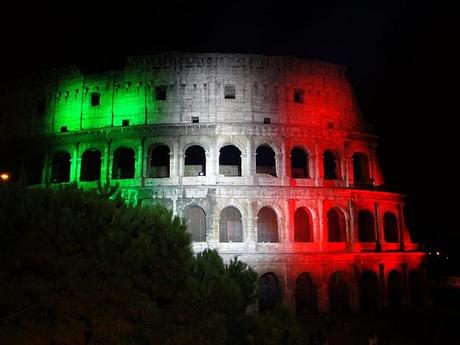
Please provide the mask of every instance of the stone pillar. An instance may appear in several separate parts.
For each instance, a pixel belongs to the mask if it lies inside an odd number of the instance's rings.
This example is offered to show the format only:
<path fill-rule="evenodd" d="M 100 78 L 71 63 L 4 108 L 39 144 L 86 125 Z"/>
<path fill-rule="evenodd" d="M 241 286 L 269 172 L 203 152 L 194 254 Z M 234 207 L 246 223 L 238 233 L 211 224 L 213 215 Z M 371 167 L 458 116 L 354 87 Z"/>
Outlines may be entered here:
<path fill-rule="evenodd" d="M 79 180 L 80 171 L 81 167 L 81 159 L 79 149 L 80 145 L 78 142 L 75 147 L 71 156 L 71 167 L 69 179 L 69 182 L 78 182 Z"/>
<path fill-rule="evenodd" d="M 328 277 L 327 273 L 328 273 L 327 267 L 324 263 L 321 268 L 321 275 L 320 280 L 318 284 L 318 308 L 320 313 L 327 313 L 329 310 L 329 306 L 328 285 Z"/>
<path fill-rule="evenodd" d="M 403 306 L 405 306 L 409 305 L 410 301 L 409 294 L 408 273 L 408 267 L 407 263 L 403 263 L 401 264 L 402 270 L 402 291 L 403 295 L 402 298 L 402 302 Z"/>
<path fill-rule="evenodd" d="M 360 309 L 359 290 L 359 272 L 357 264 L 352 264 L 351 269 L 351 278 L 349 284 L 349 286 L 350 310 L 354 312 L 358 311 Z"/>
<path fill-rule="evenodd" d="M 322 181 L 324 177 L 324 175 L 323 156 L 319 150 L 319 149 L 318 145 L 315 145 L 315 152 L 314 156 L 315 160 L 315 174 L 316 186 L 320 186 L 322 185 Z"/>
<path fill-rule="evenodd" d="M 348 157 L 344 157 L 343 161 L 344 165 L 344 173 L 343 177 L 345 187 L 350 187 L 348 186 L 353 185 L 353 178 L 349 177 L 352 175 L 353 175 L 350 171 L 350 166 L 352 167 L 351 161 L 350 157 L 346 156 Z"/>
<path fill-rule="evenodd" d="M 355 218 L 354 213 L 355 215 L 353 204 L 351 200 L 348 201 L 349 211 L 349 217 L 348 228 L 349 226 L 348 236 L 349 250 L 355 252 L 353 251 L 357 251 L 356 245 L 354 244 L 358 241 L 357 240 L 355 229 Z"/>
<path fill-rule="evenodd" d="M 318 219 L 317 224 L 317 231 L 316 236 L 313 240 L 318 241 L 319 245 L 319 250 L 322 251 L 324 250 L 324 244 L 327 240 L 327 231 L 326 227 L 327 223 L 326 215 L 324 214 L 323 205 L 323 200 L 318 199 L 317 202 Z"/>
<path fill-rule="evenodd" d="M 380 208 L 378 202 L 375 202 L 375 216 L 376 236 L 376 251 L 381 251 L 382 249 L 382 245 L 385 241 L 384 239 L 384 235 L 382 230 L 381 223 Z"/>
<path fill-rule="evenodd" d="M 380 263 L 379 266 L 379 306 L 384 307 L 388 305 L 388 293 L 386 281 L 385 268 L 383 263 Z"/>
<path fill-rule="evenodd" d="M 405 225 L 404 212 L 403 212 L 400 204 L 399 203 L 397 207 L 398 209 L 398 220 L 399 220 L 398 224 L 399 228 L 398 227 L 399 232 L 400 250 L 403 251 L 404 251 L 405 247 L 406 236 L 405 235 Z"/>

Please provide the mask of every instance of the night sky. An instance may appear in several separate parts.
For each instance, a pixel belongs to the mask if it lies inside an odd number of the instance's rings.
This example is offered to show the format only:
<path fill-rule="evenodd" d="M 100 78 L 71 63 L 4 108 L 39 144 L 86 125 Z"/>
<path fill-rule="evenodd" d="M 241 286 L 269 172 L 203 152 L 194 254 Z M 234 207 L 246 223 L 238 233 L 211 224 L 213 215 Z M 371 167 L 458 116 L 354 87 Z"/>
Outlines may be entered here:
<path fill-rule="evenodd" d="M 453 216 L 458 213 L 456 203 L 448 200 L 458 189 L 457 169 L 453 165 L 458 163 L 455 120 L 458 114 L 457 99 L 458 82 L 455 78 L 458 60 L 453 51 L 459 40 L 455 11 L 438 1 L 338 1 L 338 5 L 328 1 L 280 1 L 276 3 L 247 1 L 203 2 L 194 1 L 180 2 L 168 1 L 131 2 L 106 6 L 82 2 L 59 2 L 52 6 L 19 4 L 3 10 L 0 26 L 2 41 L 2 82 L 6 83 L 19 74 L 25 74 L 45 68 L 75 64 L 87 73 L 122 67 L 126 56 L 158 53 L 162 51 L 249 53 L 296 56 L 326 61 L 346 65 L 365 120 L 373 125 L 380 138 L 379 153 L 386 181 L 408 195 L 407 215 L 411 232 L 415 239 L 453 243 L 452 239 L 460 240 L 460 229 Z"/>

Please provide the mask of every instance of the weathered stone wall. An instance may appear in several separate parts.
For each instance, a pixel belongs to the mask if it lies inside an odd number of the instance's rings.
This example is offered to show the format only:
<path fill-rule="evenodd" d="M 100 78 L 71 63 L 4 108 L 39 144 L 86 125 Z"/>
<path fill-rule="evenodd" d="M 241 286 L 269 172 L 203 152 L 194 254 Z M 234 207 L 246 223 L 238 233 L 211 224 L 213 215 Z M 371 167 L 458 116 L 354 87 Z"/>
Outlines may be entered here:
<path fill-rule="evenodd" d="M 70 156 L 70 182 L 74 181 L 86 188 L 94 188 L 95 182 L 81 182 L 82 160 L 84 152 L 91 149 L 101 152 L 100 179 L 113 179 L 114 154 L 119 147 L 131 148 L 134 155 L 134 178 L 116 180 L 121 186 L 126 199 L 148 205 L 157 202 L 167 205 L 176 214 L 184 217 L 189 206 L 200 206 L 204 212 L 206 227 L 205 240 L 193 244 L 194 249 L 217 248 L 227 261 L 236 255 L 255 267 L 260 274 L 274 273 L 283 289 L 283 301 L 294 307 L 296 278 L 302 273 L 309 273 L 317 292 L 320 311 L 328 310 L 328 283 L 333 272 L 341 272 L 349 287 L 350 304 L 353 309 L 359 308 L 359 280 L 362 272 L 372 271 L 379 279 L 379 303 L 385 305 L 388 301 L 386 282 L 389 272 L 396 270 L 403 276 L 404 304 L 410 300 L 407 287 L 408 272 L 420 269 L 422 255 L 410 239 L 403 212 L 404 196 L 384 191 L 382 176 L 376 154 L 376 137 L 368 132 L 360 116 L 343 68 L 339 66 L 294 58 L 220 54 L 164 54 L 158 56 L 130 58 L 124 70 L 88 76 L 72 70 L 45 76 L 27 87 L 28 96 L 18 114 L 29 120 L 26 127 L 17 130 L 45 145 L 41 150 L 45 161 L 41 184 L 52 185 L 53 158 L 57 152 L 68 152 Z M 220 241 L 219 222 L 221 211 L 230 205 L 241 213 L 242 242 Z M 270 243 L 258 240 L 258 213 L 264 206 L 276 212 L 278 241 Z M 219 166 L 220 149 L 227 145 L 234 145 L 241 153 L 241 176 L 225 176 Z M 169 177 L 149 178 L 152 147 L 160 144 L 169 147 Z M 192 168 L 185 169 L 186 150 L 195 144 L 205 151 L 205 176 L 186 176 Z M 295 212 L 302 207 L 311 217 L 312 241 L 300 242 L 294 239 Z M 334 208 L 343 215 L 346 236 L 342 242 L 331 242 L 328 238 L 328 211 Z M 258 173 L 256 168 L 257 148 L 267 146 L 274 151 L 276 176 Z M 301 148 L 307 157 L 308 175 L 303 178 L 293 178 L 292 163 L 293 148 Z M 372 241 L 359 241 L 359 211 L 367 211 L 373 216 Z M 396 218 L 397 240 L 385 241 L 384 216 L 388 212 Z M 337 177 L 328 180 L 324 170 L 325 151 L 331 152 L 336 159 Z M 357 152 L 364 157 L 365 181 L 357 181 L 354 166 Z M 10 131 L 19 124 L 11 124 Z"/>

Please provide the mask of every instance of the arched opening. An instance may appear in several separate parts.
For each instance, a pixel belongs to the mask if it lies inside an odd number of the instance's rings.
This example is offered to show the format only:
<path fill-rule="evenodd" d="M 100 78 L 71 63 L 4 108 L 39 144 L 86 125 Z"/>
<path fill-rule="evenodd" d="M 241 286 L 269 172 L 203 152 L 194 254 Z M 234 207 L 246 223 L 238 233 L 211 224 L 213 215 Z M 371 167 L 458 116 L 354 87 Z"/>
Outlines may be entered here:
<path fill-rule="evenodd" d="M 329 180 L 339 179 L 338 178 L 339 176 L 338 171 L 337 156 L 336 158 L 335 154 L 328 150 L 324 151 L 323 159 L 324 175 L 324 179 Z"/>
<path fill-rule="evenodd" d="M 257 224 L 258 238 L 258 242 L 278 242 L 278 223 L 276 214 L 273 210 L 268 207 L 264 207 L 258 211 L 258 216 Z"/>
<path fill-rule="evenodd" d="M 420 272 L 416 270 L 412 270 L 409 274 L 409 285 L 411 300 L 412 305 L 417 306 L 422 305 L 423 299 L 423 291 L 422 278 Z"/>
<path fill-rule="evenodd" d="M 352 157 L 353 165 L 353 172 L 354 182 L 359 184 L 360 183 L 368 183 L 370 182 L 370 178 L 369 163 L 367 155 L 366 155 L 362 153 L 354 153 Z"/>
<path fill-rule="evenodd" d="M 400 308 L 402 305 L 403 288 L 402 287 L 402 277 L 400 273 L 396 270 L 392 270 L 388 275 L 388 298 L 389 306 L 393 308 Z"/>
<path fill-rule="evenodd" d="M 219 238 L 220 242 L 242 242 L 242 219 L 240 211 L 234 207 L 227 207 L 220 212 L 219 228 Z"/>
<path fill-rule="evenodd" d="M 70 153 L 64 151 L 60 151 L 55 154 L 52 161 L 51 183 L 61 183 L 70 181 L 70 177 L 71 157 Z"/>
<path fill-rule="evenodd" d="M 44 165 L 44 155 L 40 154 L 33 154 L 28 157 L 25 163 L 25 173 L 26 185 L 33 185 L 42 183 L 42 176 Z"/>
<path fill-rule="evenodd" d="M 259 313 L 265 313 L 274 309 L 276 305 L 281 304 L 281 289 L 278 281 L 276 277 L 273 273 L 265 273 L 259 278 L 258 285 L 258 295 Z"/>
<path fill-rule="evenodd" d="M 187 229 L 190 234 L 191 232 L 191 237 L 192 241 L 197 242 L 206 242 L 206 215 L 204 211 L 201 207 L 197 206 L 192 206 L 187 208 L 185 217 L 187 222 Z"/>
<path fill-rule="evenodd" d="M 360 242 L 375 242 L 376 240 L 375 229 L 374 218 L 373 214 L 369 211 L 365 210 L 361 210 L 358 214 L 358 237 Z"/>
<path fill-rule="evenodd" d="M 184 176 L 206 176 L 206 161 L 205 150 L 201 146 L 195 145 L 188 148 L 185 152 L 185 167 Z"/>
<path fill-rule="evenodd" d="M 82 156 L 81 165 L 80 177 L 80 181 L 93 181 L 100 180 L 101 166 L 101 151 L 94 149 L 89 149 L 84 152 Z"/>
<path fill-rule="evenodd" d="M 397 217 L 391 212 L 386 212 L 383 219 L 384 223 L 384 233 L 385 241 L 390 243 L 393 242 L 398 242 L 399 240 L 399 235 Z"/>
<path fill-rule="evenodd" d="M 303 208 L 299 208 L 295 211 L 294 218 L 294 242 L 312 242 L 312 226 L 311 217 L 309 212 Z"/>
<path fill-rule="evenodd" d="M 296 281 L 295 293 L 296 307 L 296 315 L 302 315 L 311 314 L 317 312 L 317 302 L 316 293 L 313 282 L 310 276 L 306 273 L 301 273 L 298 277 Z"/>
<path fill-rule="evenodd" d="M 360 302 L 361 310 L 366 311 L 375 311 L 378 307 L 379 283 L 377 275 L 372 271 L 366 271 L 361 274 L 359 285 L 360 297 Z"/>
<path fill-rule="evenodd" d="M 127 179 L 134 178 L 135 172 L 135 153 L 133 149 L 125 147 L 119 147 L 114 153 L 113 159 L 113 163 L 112 178 L 115 179 Z"/>
<path fill-rule="evenodd" d="M 150 157 L 148 171 L 148 178 L 168 178 L 170 175 L 170 150 L 168 146 L 164 145 L 156 145 L 150 149 Z"/>
<path fill-rule="evenodd" d="M 346 242 L 346 228 L 345 217 L 342 211 L 336 208 L 328 210 L 327 217 L 328 238 L 328 242 Z"/>
<path fill-rule="evenodd" d="M 340 313 L 349 311 L 349 290 L 348 285 L 342 272 L 336 272 L 331 275 L 329 282 L 329 298 L 330 312 L 335 312 Z"/>
<path fill-rule="evenodd" d="M 257 148 L 256 153 L 256 173 L 261 174 L 265 174 L 270 175 L 275 177 L 277 176 L 276 171 L 276 166 L 275 153 L 271 147 L 267 145 L 262 145 Z"/>
<path fill-rule="evenodd" d="M 292 149 L 291 154 L 291 177 L 294 178 L 307 178 L 309 177 L 308 166 L 308 155 L 303 149 L 296 147 Z"/>
<path fill-rule="evenodd" d="M 232 145 L 228 145 L 220 148 L 219 163 L 219 174 L 226 176 L 241 176 L 241 151 L 236 147 Z"/>

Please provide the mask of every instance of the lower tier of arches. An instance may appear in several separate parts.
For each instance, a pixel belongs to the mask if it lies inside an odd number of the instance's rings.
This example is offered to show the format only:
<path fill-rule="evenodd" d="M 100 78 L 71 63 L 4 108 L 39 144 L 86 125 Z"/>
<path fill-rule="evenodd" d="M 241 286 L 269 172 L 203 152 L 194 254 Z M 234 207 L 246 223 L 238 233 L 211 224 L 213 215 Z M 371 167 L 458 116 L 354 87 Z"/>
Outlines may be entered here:
<path fill-rule="evenodd" d="M 262 313 L 272 309 L 279 304 L 283 304 L 299 315 L 304 315 L 329 312 L 338 313 L 362 311 L 369 312 L 386 307 L 396 309 L 425 304 L 428 298 L 425 272 L 422 262 L 424 254 L 419 252 L 412 253 L 326 254 L 297 254 L 275 255 L 253 254 L 243 255 L 238 258 L 246 262 L 259 273 L 258 290 L 258 303 L 253 307 Z M 233 257 L 229 254 L 223 254 L 228 261 Z"/>

